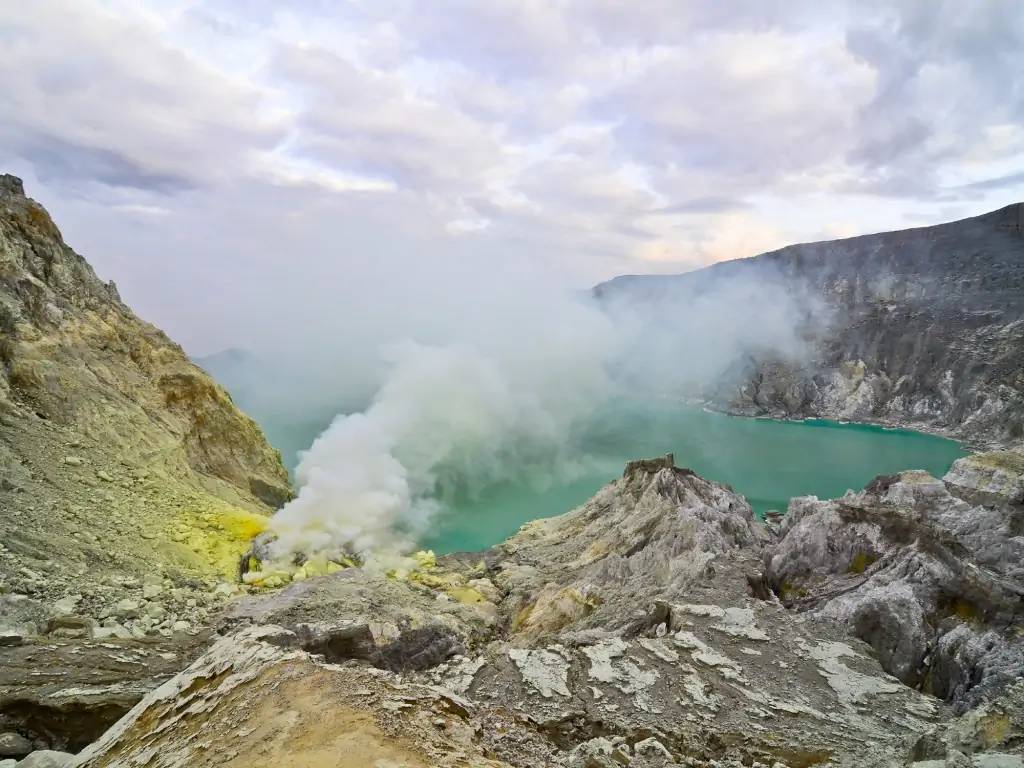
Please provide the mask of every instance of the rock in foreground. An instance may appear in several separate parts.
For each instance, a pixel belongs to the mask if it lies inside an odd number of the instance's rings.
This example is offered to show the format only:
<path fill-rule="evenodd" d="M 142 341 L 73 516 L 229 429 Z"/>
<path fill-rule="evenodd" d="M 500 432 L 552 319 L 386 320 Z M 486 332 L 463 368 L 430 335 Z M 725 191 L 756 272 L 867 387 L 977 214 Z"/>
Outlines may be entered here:
<path fill-rule="evenodd" d="M 244 599 L 225 618 L 226 636 L 187 670 L 152 693 L 80 757 L 84 766 L 320 765 L 645 767 L 650 766 L 887 766 L 939 760 L 936 765 L 1020 765 L 1024 683 L 995 689 L 985 703 L 958 720 L 941 699 L 914 689 L 884 671 L 868 644 L 848 634 L 844 624 L 817 613 L 794 613 L 766 590 L 760 567 L 785 551 L 732 490 L 660 460 L 630 464 L 624 476 L 576 511 L 528 525 L 502 545 L 478 555 L 450 556 L 402 581 L 356 569 L 295 583 L 277 593 Z M 912 506 L 920 497 L 899 497 Z"/>
<path fill-rule="evenodd" d="M 769 554 L 766 577 L 787 605 L 835 621 L 871 645 L 885 668 L 903 681 L 949 701 L 962 712 L 1024 675 L 1024 551 L 1024 508 L 1016 501 L 1021 473 L 1012 478 L 1007 451 L 958 460 L 944 482 L 917 471 L 877 479 L 866 490 L 825 502 L 812 497 L 793 499 L 781 526 L 782 539 Z M 982 469 L 1000 465 L 998 482 Z"/>

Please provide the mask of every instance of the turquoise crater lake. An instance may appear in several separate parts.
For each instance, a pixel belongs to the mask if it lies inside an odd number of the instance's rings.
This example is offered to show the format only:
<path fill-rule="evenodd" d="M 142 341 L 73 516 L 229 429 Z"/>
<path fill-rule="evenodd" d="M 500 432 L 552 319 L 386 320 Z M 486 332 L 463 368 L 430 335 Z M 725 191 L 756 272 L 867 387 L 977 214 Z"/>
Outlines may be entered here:
<path fill-rule="evenodd" d="M 919 468 L 941 478 L 955 459 L 968 453 L 955 441 L 912 431 L 820 420 L 788 421 L 734 417 L 672 402 L 616 402 L 601 410 L 579 441 L 587 470 L 566 480 L 542 484 L 522 482 L 491 485 L 474 495 L 459 495 L 447 500 L 446 508 L 420 543 L 438 553 L 481 550 L 500 542 L 529 520 L 565 513 L 589 499 L 599 488 L 620 476 L 626 460 L 674 453 L 677 466 L 688 467 L 707 478 L 725 483 L 744 495 L 759 515 L 773 508 L 784 512 L 791 497 L 811 494 L 827 499 L 864 486 L 878 475 Z M 294 469 L 298 449 L 309 445 L 328 420 L 283 424 L 264 419 L 263 425 L 272 442 L 280 448 L 290 469 Z"/>
<path fill-rule="evenodd" d="M 791 497 L 812 494 L 824 498 L 838 497 L 850 489 L 861 489 L 877 475 L 918 468 L 941 478 L 954 460 L 968 453 L 955 441 L 912 431 L 820 420 L 784 421 L 735 417 L 676 404 L 619 404 L 595 421 L 584 441 L 593 468 L 570 482 L 554 483 L 541 487 L 519 484 L 494 485 L 473 498 L 456 499 L 421 544 L 440 553 L 483 549 L 499 542 L 530 520 L 561 514 L 587 501 L 600 487 L 621 475 L 623 465 L 630 459 L 674 453 L 677 466 L 688 467 L 707 478 L 730 485 L 744 496 L 759 515 L 773 508 L 784 512 Z"/>

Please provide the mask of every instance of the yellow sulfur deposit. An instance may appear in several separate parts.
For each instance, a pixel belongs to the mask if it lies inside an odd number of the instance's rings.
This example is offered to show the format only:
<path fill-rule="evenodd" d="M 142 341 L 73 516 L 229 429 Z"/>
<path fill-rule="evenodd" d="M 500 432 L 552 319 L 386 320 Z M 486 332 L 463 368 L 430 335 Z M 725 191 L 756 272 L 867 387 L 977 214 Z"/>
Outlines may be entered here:
<path fill-rule="evenodd" d="M 437 567 L 436 554 L 431 550 L 421 550 L 414 553 L 411 557 L 416 563 L 419 569 L 432 569 Z"/>
<path fill-rule="evenodd" d="M 395 578 L 405 578 L 409 580 L 440 591 L 446 594 L 455 601 L 465 604 L 486 603 L 487 599 L 480 591 L 469 585 L 465 573 L 441 570 L 438 566 L 435 554 L 431 549 L 414 553 L 410 559 L 416 564 L 408 574 L 395 572 L 390 575 Z"/>
<path fill-rule="evenodd" d="M 456 587 L 446 590 L 449 595 L 458 602 L 466 604 L 486 603 L 486 599 L 483 594 L 474 588 L 468 587 Z"/>
<path fill-rule="evenodd" d="M 334 573 L 356 565 L 355 562 L 348 558 L 340 558 L 337 560 L 330 560 L 320 554 L 306 561 L 302 566 L 298 567 L 292 578 L 295 580 L 301 580 L 307 578 Z"/>
<path fill-rule="evenodd" d="M 252 557 L 250 563 L 251 570 L 242 575 L 242 579 L 244 583 L 263 588 L 273 588 L 282 586 L 292 581 L 301 581 L 313 577 L 326 575 L 357 566 L 357 562 L 350 558 L 342 556 L 330 560 L 321 554 L 309 559 L 301 565 L 288 569 L 278 567 L 262 570 L 262 565 Z"/>
<path fill-rule="evenodd" d="M 252 539 L 267 528 L 268 519 L 264 516 L 250 512 L 213 497 L 201 497 L 197 495 L 186 500 L 182 505 L 173 525 L 172 539 L 192 552 L 196 558 L 219 576 L 233 581 L 237 578 L 239 559 L 250 546 Z"/>

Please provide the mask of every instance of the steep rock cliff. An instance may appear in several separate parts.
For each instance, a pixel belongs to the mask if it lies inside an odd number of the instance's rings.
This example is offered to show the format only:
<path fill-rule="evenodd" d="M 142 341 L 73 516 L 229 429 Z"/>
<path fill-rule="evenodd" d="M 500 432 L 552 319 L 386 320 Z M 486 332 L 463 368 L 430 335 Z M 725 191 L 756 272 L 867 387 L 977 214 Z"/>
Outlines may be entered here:
<path fill-rule="evenodd" d="M 820 300 L 822 311 L 809 312 L 799 332 L 808 340 L 808 354 L 795 360 L 759 353 L 739 362 L 729 378 L 701 394 L 717 406 L 745 414 L 784 417 L 815 416 L 916 426 L 990 445 L 1019 444 L 1024 438 L 1024 204 L 1015 204 L 984 215 L 941 225 L 795 246 L 674 276 L 624 276 L 595 287 L 595 294 L 607 303 L 624 302 L 643 306 L 656 317 L 677 301 L 705 294 L 735 280 L 763 279 L 788 286 L 794 301 Z"/>
<path fill-rule="evenodd" d="M 141 594 L 143 579 L 155 582 L 148 590 L 201 585 L 204 580 L 233 579 L 238 556 L 265 516 L 290 496 L 289 482 L 278 455 L 265 440 L 258 426 L 235 407 L 227 393 L 187 359 L 181 348 L 158 329 L 138 318 L 120 299 L 113 283 L 102 283 L 85 260 L 66 244 L 43 206 L 25 196 L 20 179 L 0 175 L 0 601 L 0 627 L 14 625 L 22 632 L 40 628 L 55 614 L 99 621 L 117 600 Z M 169 627 L 177 617 L 172 610 L 138 631 Z M 187 610 L 182 596 L 179 614 Z"/>

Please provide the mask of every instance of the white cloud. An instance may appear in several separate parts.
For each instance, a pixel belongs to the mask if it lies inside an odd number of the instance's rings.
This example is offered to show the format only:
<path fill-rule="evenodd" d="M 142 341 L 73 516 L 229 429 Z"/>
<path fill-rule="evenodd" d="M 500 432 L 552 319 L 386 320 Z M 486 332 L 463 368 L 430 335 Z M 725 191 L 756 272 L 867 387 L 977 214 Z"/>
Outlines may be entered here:
<path fill-rule="evenodd" d="M 144 216 L 164 216 L 169 214 L 170 210 L 166 208 L 152 205 L 136 204 L 119 204 L 111 207 L 116 211 Z"/>
<path fill-rule="evenodd" d="M 274 292 L 284 301 L 358 301 L 376 280 L 411 280 L 422 271 L 486 264 L 534 268 L 547 280 L 585 285 L 620 272 L 680 269 L 801 240 L 895 227 L 993 208 L 1024 196 L 1024 16 L 1014 0 L 885 3 L 819 2 L 681 3 L 665 0 L 626 4 L 610 0 L 380 1 L 335 3 L 324 0 L 82 0 L 72 4 L 40 0 L 0 5 L 0 163 L 29 177 L 30 191 L 53 209 L 66 234 L 148 316 L 186 340 L 226 337 L 252 326 Z M 312 281 L 336 288 L 333 299 Z"/>

